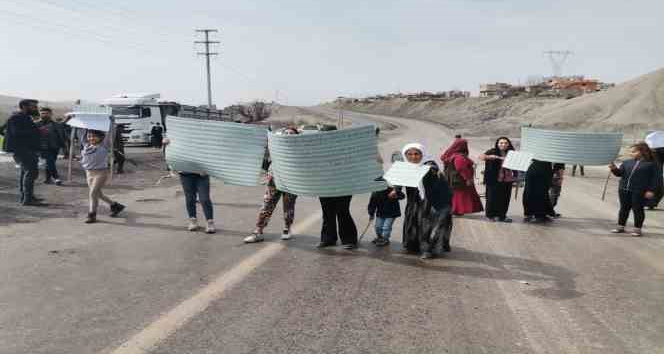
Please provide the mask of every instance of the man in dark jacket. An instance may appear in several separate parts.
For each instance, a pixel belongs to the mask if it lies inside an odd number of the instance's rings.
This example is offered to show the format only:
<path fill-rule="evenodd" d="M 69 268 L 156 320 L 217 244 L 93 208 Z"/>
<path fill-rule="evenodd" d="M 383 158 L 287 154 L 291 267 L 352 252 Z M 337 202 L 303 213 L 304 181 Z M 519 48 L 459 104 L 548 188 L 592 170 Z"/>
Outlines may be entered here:
<path fill-rule="evenodd" d="M 39 206 L 43 205 L 34 196 L 34 182 L 38 174 L 38 155 L 40 148 L 40 139 L 39 132 L 31 117 L 38 113 L 38 101 L 30 99 L 26 99 L 19 102 L 19 112 L 14 113 L 9 119 L 7 123 L 6 134 L 6 151 L 13 153 L 16 163 L 20 166 L 19 181 L 19 202 L 23 205 L 30 205 Z"/>
<path fill-rule="evenodd" d="M 65 133 L 62 125 L 52 120 L 52 110 L 46 106 L 40 109 L 41 121 L 36 124 L 40 134 L 40 147 L 41 157 L 45 159 L 46 163 L 45 176 L 44 184 L 52 184 L 61 185 L 62 183 L 59 177 L 56 164 L 57 159 L 60 149 L 65 147 Z"/>

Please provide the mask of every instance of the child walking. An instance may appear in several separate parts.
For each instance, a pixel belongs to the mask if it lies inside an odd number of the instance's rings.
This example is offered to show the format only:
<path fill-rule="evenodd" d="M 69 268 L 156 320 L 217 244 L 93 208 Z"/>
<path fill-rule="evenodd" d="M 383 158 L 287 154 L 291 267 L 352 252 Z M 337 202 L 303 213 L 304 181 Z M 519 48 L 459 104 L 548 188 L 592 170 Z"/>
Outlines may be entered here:
<path fill-rule="evenodd" d="M 85 143 L 81 154 L 81 164 L 86 173 L 86 178 L 89 189 L 89 212 L 85 223 L 95 223 L 99 199 L 110 205 L 110 217 L 116 217 L 126 206 L 113 201 L 103 194 L 102 188 L 106 185 L 109 174 L 108 154 L 109 154 L 108 140 L 105 140 L 105 133 L 100 131 L 90 130 L 87 133 L 87 143 Z"/>
<path fill-rule="evenodd" d="M 368 210 L 370 220 L 375 220 L 375 227 L 376 237 L 372 242 L 377 246 L 381 247 L 389 244 L 393 224 L 396 218 L 401 217 L 400 203 L 399 201 L 405 198 L 405 194 L 402 192 L 400 187 L 389 187 L 385 190 L 372 193 L 369 203 Z"/>

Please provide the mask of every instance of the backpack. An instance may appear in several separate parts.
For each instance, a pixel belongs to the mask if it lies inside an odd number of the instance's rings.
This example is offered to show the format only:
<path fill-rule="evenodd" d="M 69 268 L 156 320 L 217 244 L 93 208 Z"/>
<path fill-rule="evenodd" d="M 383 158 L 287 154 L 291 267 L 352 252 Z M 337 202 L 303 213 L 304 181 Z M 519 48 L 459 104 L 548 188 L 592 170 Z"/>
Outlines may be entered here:
<path fill-rule="evenodd" d="M 462 188 L 467 185 L 465 181 L 456 169 L 454 165 L 454 158 L 449 163 L 445 163 L 444 174 L 448 181 L 449 186 L 454 189 Z"/>

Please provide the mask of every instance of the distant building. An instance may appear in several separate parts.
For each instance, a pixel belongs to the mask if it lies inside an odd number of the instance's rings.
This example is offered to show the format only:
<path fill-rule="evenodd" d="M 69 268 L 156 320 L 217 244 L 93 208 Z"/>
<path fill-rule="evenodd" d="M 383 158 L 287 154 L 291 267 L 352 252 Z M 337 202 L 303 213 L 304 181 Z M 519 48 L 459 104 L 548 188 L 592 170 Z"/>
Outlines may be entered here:
<path fill-rule="evenodd" d="M 480 97 L 493 97 L 500 96 L 509 91 L 512 87 L 512 85 L 507 83 L 494 83 L 490 84 L 484 84 L 480 85 Z"/>

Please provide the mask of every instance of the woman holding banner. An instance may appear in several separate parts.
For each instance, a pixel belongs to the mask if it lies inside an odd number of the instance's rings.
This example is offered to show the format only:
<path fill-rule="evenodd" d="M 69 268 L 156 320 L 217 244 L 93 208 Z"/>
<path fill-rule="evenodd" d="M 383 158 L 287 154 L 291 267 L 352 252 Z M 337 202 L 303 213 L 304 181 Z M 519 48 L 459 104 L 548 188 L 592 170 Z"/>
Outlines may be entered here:
<path fill-rule="evenodd" d="M 550 215 L 555 215 L 550 198 L 549 190 L 551 186 L 553 175 L 552 163 L 546 161 L 534 160 L 526 172 L 525 186 L 523 195 L 524 219 L 525 222 L 533 221 L 537 223 L 543 223 L 551 221 Z"/>
<path fill-rule="evenodd" d="M 429 171 L 424 177 L 418 187 L 406 187 L 407 205 L 406 204 L 403 232 L 403 247 L 406 252 L 413 253 L 420 253 L 422 259 L 427 259 L 441 255 L 443 251 L 447 252 L 451 251 L 450 240 L 452 225 L 451 211 L 452 207 L 452 193 L 445 178 L 432 158 L 427 156 L 425 147 L 417 142 L 405 146 L 401 151 L 405 161 L 421 166 L 426 165 L 430 167 Z"/>
<path fill-rule="evenodd" d="M 270 166 L 271 162 L 269 156 L 269 152 L 267 152 L 266 161 L 267 172 L 266 177 L 267 184 L 263 200 L 263 204 L 258 214 L 255 229 L 252 234 L 244 239 L 244 243 L 255 243 L 264 241 L 263 232 L 264 228 L 268 225 L 270 219 L 281 198 L 283 202 L 284 224 L 281 239 L 286 240 L 291 239 L 291 226 L 294 220 L 297 195 L 281 191 L 277 189 L 274 180 L 272 170 Z M 298 134 L 297 128 L 289 127 L 274 133 L 280 135 L 293 135 Z"/>
<path fill-rule="evenodd" d="M 486 209 L 485 213 L 486 217 L 492 221 L 499 222 L 512 222 L 512 219 L 506 217 L 510 202 L 512 187 L 515 180 L 515 171 L 510 170 L 502 167 L 503 162 L 509 151 L 515 150 L 509 138 L 505 137 L 501 137 L 496 140 L 494 148 L 487 151 L 479 156 L 480 160 L 485 161 L 484 182 L 486 189 Z"/>

